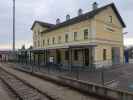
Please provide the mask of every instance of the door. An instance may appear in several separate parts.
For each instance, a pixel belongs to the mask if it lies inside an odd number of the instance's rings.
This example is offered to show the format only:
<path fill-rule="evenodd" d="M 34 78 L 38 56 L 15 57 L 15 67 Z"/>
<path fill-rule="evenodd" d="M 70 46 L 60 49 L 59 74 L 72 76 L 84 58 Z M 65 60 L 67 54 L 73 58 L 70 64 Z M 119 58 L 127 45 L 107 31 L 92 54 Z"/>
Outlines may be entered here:
<path fill-rule="evenodd" d="M 57 64 L 60 64 L 61 62 L 61 54 L 59 50 L 56 50 L 56 58 Z"/>
<path fill-rule="evenodd" d="M 112 64 L 120 64 L 120 48 L 116 47 L 113 47 L 112 50 Z"/>
<path fill-rule="evenodd" d="M 93 63 L 93 58 L 92 54 L 93 56 L 92 52 L 92 48 L 86 48 L 84 51 L 84 65 L 87 66 L 91 66 Z"/>
<path fill-rule="evenodd" d="M 85 66 L 89 66 L 90 63 L 89 60 L 90 62 L 89 58 L 90 54 L 89 53 L 89 49 L 85 49 L 84 54 Z"/>
<path fill-rule="evenodd" d="M 40 65 L 40 54 L 37 54 L 37 57 L 38 65 Z"/>

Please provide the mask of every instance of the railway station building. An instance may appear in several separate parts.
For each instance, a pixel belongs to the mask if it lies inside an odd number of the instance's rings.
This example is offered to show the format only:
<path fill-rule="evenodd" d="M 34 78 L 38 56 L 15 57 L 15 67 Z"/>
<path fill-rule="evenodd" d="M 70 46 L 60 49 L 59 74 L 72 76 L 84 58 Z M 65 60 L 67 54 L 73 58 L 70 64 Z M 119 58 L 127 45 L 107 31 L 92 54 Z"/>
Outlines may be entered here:
<path fill-rule="evenodd" d="M 92 6 L 92 10 L 86 13 L 83 13 L 82 9 L 78 9 L 78 15 L 72 19 L 69 14 L 66 16 L 66 20 L 62 22 L 59 18 L 56 20 L 56 24 L 46 23 L 48 22 L 34 21 L 34 22 L 31 28 L 31 29 L 33 33 L 33 42 L 32 59 L 33 59 L 35 64 L 43 65 L 50 64 L 57 65 L 68 68 L 73 66 L 88 67 L 92 67 L 99 68 L 105 66 L 109 66 L 115 64 L 119 64 L 123 63 L 124 59 L 124 53 L 123 34 L 123 30 L 126 26 L 116 7 L 114 3 L 109 4 L 101 7 L 98 7 L 98 5 L 95 1 Z"/>

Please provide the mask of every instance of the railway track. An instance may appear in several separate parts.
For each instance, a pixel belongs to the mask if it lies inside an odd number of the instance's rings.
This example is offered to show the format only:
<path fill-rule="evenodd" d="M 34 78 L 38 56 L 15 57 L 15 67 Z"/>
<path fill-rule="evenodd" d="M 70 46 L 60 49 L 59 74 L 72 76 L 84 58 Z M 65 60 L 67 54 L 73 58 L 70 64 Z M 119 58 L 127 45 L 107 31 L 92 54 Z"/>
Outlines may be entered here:
<path fill-rule="evenodd" d="M 85 90 L 80 89 L 75 83 L 73 83 L 77 86 L 71 85 L 68 84 L 70 83 L 65 83 L 65 81 L 59 79 L 59 80 L 55 78 L 45 75 L 44 76 L 39 74 L 33 73 L 32 72 L 32 75 L 30 71 L 20 69 L 14 66 L 8 65 L 4 65 L 0 66 L 0 77 L 5 83 L 6 84 L 10 87 L 19 99 L 19 100 L 118 100 L 113 98 L 112 98 L 105 95 L 95 93 L 87 92 L 85 88 Z M 8 76 L 11 77 L 13 77 L 18 80 L 17 81 L 12 83 L 9 81 Z M 39 95 L 39 98 L 36 98 L 36 94 L 40 94 Z M 18 79 L 20 81 L 22 82 L 22 86 L 21 83 L 19 85 Z M 25 85 L 27 88 L 27 85 L 29 89 L 25 89 Z M 22 88 L 22 92 L 19 93 L 20 90 L 21 92 L 21 86 Z M 27 91 L 32 91 L 30 92 L 26 93 Z M 82 87 L 84 88 L 85 87 L 81 85 L 81 87 Z M 15 84 L 15 85 L 11 86 L 13 85 L 12 84 L 16 83 Z M 36 93 L 34 91 L 34 90 L 38 92 Z M 18 87 L 18 90 L 15 89 Z M 34 95 L 31 94 L 35 94 L 35 98 Z M 18 85 L 17 87 L 16 82 Z M 4 73 L 5 75 L 2 74 Z M 11 84 L 10 86 L 10 82 Z M 40 95 L 41 93 L 41 97 Z M 11 80 L 12 82 L 12 79 Z M 34 88 L 35 87 L 37 88 Z M 43 96 L 45 97 L 42 97 Z M 32 98 L 33 96 L 33 99 Z"/>
<path fill-rule="evenodd" d="M 0 69 L 0 78 L 8 87 L 13 93 L 17 98 L 17 100 L 56 100 L 54 99 L 47 94 L 40 91 L 24 81 L 20 79 L 16 76 L 15 76 L 1 68 Z"/>

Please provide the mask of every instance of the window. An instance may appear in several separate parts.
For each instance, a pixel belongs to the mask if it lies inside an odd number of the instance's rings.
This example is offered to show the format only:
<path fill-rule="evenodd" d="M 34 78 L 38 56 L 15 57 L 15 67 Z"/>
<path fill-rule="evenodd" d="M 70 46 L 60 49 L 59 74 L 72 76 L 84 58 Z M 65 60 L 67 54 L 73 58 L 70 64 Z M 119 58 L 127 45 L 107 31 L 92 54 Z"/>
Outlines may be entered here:
<path fill-rule="evenodd" d="M 38 34 L 39 36 L 40 32 L 38 29 Z"/>
<path fill-rule="evenodd" d="M 69 60 L 69 51 L 65 51 L 65 60 Z"/>
<path fill-rule="evenodd" d="M 36 30 L 36 38 L 40 37 L 39 36 L 39 32 L 40 31 Z"/>
<path fill-rule="evenodd" d="M 112 23 L 112 16 L 109 16 L 109 22 Z"/>
<path fill-rule="evenodd" d="M 66 34 L 65 37 L 65 42 L 68 42 L 68 34 Z"/>
<path fill-rule="evenodd" d="M 106 55 L 107 52 L 106 49 L 103 49 L 103 60 L 107 60 Z"/>
<path fill-rule="evenodd" d="M 48 46 L 50 44 L 50 40 L 48 38 L 47 42 Z"/>
<path fill-rule="evenodd" d="M 74 60 L 78 60 L 78 50 L 75 50 L 74 53 Z"/>
<path fill-rule="evenodd" d="M 36 42 L 34 42 L 34 46 L 36 49 Z"/>
<path fill-rule="evenodd" d="M 52 40 L 53 44 L 55 44 L 55 38 L 54 36 Z"/>
<path fill-rule="evenodd" d="M 88 39 L 88 29 L 85 29 L 84 32 L 84 40 Z"/>
<path fill-rule="evenodd" d="M 74 39 L 76 42 L 77 38 L 77 32 L 74 32 Z"/>
<path fill-rule="evenodd" d="M 61 36 L 59 36 L 58 39 L 58 43 L 61 43 Z"/>
<path fill-rule="evenodd" d="M 37 37 L 37 33 L 38 32 L 34 31 L 34 39 L 37 39 L 38 35 Z"/>
<path fill-rule="evenodd" d="M 40 47 L 40 41 L 38 39 L 38 47 Z"/>
<path fill-rule="evenodd" d="M 45 40 L 43 40 L 43 47 L 45 44 Z"/>

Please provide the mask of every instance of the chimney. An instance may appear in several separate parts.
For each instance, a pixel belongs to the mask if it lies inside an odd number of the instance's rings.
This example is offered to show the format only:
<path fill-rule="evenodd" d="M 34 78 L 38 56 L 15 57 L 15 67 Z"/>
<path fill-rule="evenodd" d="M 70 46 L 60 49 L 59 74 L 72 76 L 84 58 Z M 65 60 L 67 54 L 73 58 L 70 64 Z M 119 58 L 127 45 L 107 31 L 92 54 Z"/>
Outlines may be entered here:
<path fill-rule="evenodd" d="M 70 15 L 68 13 L 66 16 L 66 21 L 70 20 Z"/>
<path fill-rule="evenodd" d="M 94 2 L 92 6 L 94 11 L 95 10 L 99 7 L 98 6 L 97 2 Z"/>
<path fill-rule="evenodd" d="M 78 16 L 82 15 L 83 11 L 81 8 L 78 10 Z"/>
<path fill-rule="evenodd" d="M 56 24 L 60 24 L 60 19 L 58 18 L 57 17 Z"/>

